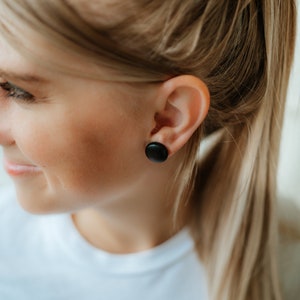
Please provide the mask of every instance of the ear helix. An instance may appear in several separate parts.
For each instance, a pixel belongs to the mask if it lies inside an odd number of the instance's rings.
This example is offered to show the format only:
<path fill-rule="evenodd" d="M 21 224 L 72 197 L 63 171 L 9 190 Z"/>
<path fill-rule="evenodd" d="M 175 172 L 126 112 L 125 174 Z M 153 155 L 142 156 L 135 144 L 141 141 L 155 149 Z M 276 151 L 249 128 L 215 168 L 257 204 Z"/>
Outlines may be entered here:
<path fill-rule="evenodd" d="M 150 161 L 160 163 L 166 161 L 168 157 L 168 149 L 162 144 L 158 142 L 152 142 L 148 144 L 145 149 L 145 153 L 147 157 Z"/>

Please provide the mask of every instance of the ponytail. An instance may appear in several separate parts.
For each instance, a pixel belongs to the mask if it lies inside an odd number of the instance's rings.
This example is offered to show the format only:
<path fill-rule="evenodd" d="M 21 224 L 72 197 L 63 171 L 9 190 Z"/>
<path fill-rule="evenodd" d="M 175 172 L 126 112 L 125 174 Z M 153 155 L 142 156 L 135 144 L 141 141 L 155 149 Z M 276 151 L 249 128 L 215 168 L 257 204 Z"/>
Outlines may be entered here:
<path fill-rule="evenodd" d="M 280 136 L 294 41 L 295 31 L 295 4 L 289 0 L 265 0 L 263 1 L 249 1 L 248 7 L 243 11 L 243 15 L 251 15 L 255 10 L 255 17 L 249 21 L 248 26 L 252 26 L 253 36 L 256 40 L 260 40 L 259 47 L 255 50 L 261 54 L 261 62 L 259 67 L 260 79 L 258 84 L 239 105 L 227 113 L 238 119 L 230 124 L 222 110 L 213 107 L 213 113 L 223 117 L 224 128 L 219 131 L 219 138 L 212 150 L 202 161 L 198 168 L 193 201 L 193 210 L 192 227 L 199 253 L 206 265 L 211 296 L 211 300 L 241 300 L 248 299 L 281 300 L 281 295 L 277 264 L 278 224 L 276 206 L 276 176 Z M 251 114 L 246 111 L 248 117 L 241 121 L 237 110 L 246 109 L 251 107 Z M 206 131 L 210 131 L 212 120 L 208 120 Z"/>

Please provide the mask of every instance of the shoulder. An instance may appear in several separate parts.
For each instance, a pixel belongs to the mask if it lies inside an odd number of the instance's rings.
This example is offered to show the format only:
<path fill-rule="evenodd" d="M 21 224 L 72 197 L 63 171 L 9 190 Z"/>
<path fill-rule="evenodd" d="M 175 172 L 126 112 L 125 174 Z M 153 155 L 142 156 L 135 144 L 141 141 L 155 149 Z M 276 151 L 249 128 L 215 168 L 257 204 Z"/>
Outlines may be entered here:
<path fill-rule="evenodd" d="M 283 291 L 284 299 L 289 300 L 294 300 L 299 299 L 300 289 L 300 217 L 300 204 L 286 199 L 279 200 L 279 215 L 280 219 L 279 236 L 279 268 Z"/>
<path fill-rule="evenodd" d="M 26 227 L 30 222 L 31 218 L 30 219 L 30 214 L 24 211 L 19 204 L 16 196 L 15 189 L 13 185 L 6 186 L 0 185 L 0 247 L 2 250 L 4 241 L 12 241 L 23 232 Z"/>
<path fill-rule="evenodd" d="M 14 194 L 14 188 L 12 184 L 8 184 L 10 185 L 0 185 L 0 201 L 1 201 L 5 198 L 2 198 L 6 195 L 9 195 Z"/>
<path fill-rule="evenodd" d="M 16 196 L 14 186 L 12 185 L 0 185 L 0 215 L 1 215 L 5 213 L 6 215 L 7 211 L 13 209 L 17 204 Z"/>

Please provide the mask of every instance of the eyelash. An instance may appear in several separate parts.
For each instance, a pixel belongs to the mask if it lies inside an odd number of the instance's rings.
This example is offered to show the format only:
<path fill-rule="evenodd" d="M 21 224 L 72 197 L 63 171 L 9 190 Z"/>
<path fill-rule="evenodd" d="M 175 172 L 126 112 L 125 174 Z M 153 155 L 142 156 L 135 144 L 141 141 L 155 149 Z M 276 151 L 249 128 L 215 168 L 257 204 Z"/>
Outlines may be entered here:
<path fill-rule="evenodd" d="M 31 103 L 35 101 L 35 97 L 31 94 L 27 92 L 13 84 L 7 81 L 5 82 L 0 82 L 0 87 L 5 93 L 7 98 L 12 98 L 18 100 L 20 100 L 24 102 Z"/>

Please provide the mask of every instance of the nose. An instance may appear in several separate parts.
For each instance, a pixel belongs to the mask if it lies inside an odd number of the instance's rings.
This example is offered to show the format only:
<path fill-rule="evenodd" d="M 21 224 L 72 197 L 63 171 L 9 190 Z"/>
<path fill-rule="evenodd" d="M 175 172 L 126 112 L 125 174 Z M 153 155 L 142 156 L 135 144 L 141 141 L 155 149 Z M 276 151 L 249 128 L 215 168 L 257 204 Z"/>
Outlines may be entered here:
<path fill-rule="evenodd" d="M 11 123 L 11 115 L 10 104 L 8 101 L 4 101 L 1 97 L 0 100 L 0 145 L 3 146 L 8 146 L 13 144 L 14 140 L 12 136 Z"/>

